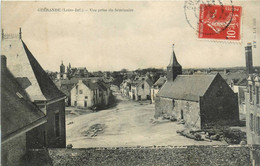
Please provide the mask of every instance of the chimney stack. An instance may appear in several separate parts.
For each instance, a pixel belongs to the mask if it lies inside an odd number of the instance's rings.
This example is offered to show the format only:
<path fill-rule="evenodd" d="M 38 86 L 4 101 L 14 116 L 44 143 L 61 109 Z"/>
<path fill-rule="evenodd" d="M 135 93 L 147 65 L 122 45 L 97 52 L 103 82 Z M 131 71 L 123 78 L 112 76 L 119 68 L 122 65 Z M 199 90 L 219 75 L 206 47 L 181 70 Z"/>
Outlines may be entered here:
<path fill-rule="evenodd" d="M 1 55 L 1 67 L 2 71 L 4 69 L 6 69 L 6 59 L 7 59 L 5 55 Z"/>
<path fill-rule="evenodd" d="M 22 39 L 22 35 L 21 26 L 19 29 L 19 39 L 21 40 Z"/>
<path fill-rule="evenodd" d="M 248 43 L 246 47 L 245 46 L 245 51 L 246 65 L 246 70 L 247 74 L 252 74 L 253 72 L 253 66 L 252 51 L 252 47 L 251 43 Z"/>
<path fill-rule="evenodd" d="M 4 29 L 2 29 L 2 40 L 4 40 Z"/>

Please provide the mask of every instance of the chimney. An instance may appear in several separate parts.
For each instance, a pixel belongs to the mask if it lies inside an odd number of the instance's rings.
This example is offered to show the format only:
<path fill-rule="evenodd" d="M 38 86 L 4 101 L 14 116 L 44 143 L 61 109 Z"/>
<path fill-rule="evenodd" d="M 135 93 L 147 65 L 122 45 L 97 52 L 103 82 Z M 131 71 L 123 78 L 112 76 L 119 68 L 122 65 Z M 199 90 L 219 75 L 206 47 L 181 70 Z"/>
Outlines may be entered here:
<path fill-rule="evenodd" d="M 245 46 L 245 51 L 246 65 L 246 73 L 248 74 L 252 74 L 253 72 L 253 66 L 252 51 L 252 47 L 251 43 L 248 43 L 246 47 Z"/>
<path fill-rule="evenodd" d="M 2 40 L 4 40 L 4 29 L 2 29 Z"/>
<path fill-rule="evenodd" d="M 19 29 L 19 39 L 21 40 L 22 39 L 22 35 L 21 26 Z"/>
<path fill-rule="evenodd" d="M 1 55 L 1 67 L 2 71 L 4 69 L 6 69 L 6 59 L 7 59 L 5 55 Z"/>

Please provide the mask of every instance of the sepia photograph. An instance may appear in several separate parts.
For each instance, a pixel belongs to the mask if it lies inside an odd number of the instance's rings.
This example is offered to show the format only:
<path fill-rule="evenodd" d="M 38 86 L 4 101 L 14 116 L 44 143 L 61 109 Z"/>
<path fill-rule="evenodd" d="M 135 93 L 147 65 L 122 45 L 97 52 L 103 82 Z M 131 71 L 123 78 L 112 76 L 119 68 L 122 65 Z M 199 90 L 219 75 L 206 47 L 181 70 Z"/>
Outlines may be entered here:
<path fill-rule="evenodd" d="M 154 166 L 172 165 L 177 166 L 260 166 L 260 49 L 258 43 L 260 39 L 260 0 L 216 0 L 124 1 L 14 1 L 2 0 L 1 5 L 1 166 L 83 166 L 87 165 L 106 166 L 133 166 L 137 165 Z"/>

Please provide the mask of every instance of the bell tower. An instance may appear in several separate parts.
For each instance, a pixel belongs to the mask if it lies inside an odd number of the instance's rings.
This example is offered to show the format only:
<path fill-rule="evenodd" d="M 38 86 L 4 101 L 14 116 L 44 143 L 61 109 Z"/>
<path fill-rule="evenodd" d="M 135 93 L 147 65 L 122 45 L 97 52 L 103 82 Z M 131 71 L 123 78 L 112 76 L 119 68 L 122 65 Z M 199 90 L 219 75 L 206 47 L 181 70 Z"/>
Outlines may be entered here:
<path fill-rule="evenodd" d="M 167 81 L 173 81 L 177 76 L 178 75 L 182 74 L 182 66 L 178 63 L 174 50 L 174 43 L 172 47 L 173 50 L 171 58 L 170 63 L 167 67 Z"/>

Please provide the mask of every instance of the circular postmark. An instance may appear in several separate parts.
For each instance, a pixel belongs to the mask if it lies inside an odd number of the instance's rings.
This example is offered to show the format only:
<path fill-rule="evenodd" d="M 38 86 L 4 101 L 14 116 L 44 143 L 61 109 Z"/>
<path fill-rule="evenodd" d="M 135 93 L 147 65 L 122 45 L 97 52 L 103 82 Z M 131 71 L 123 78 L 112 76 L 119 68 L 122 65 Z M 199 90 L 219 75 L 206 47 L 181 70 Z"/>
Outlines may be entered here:
<path fill-rule="evenodd" d="M 228 27 L 232 21 L 233 16 L 234 12 L 234 7 L 232 4 L 232 0 L 229 0 L 225 1 L 225 3 L 219 0 L 186 0 L 184 4 L 184 11 L 186 19 L 186 20 L 190 27 L 196 31 L 199 35 L 213 35 L 221 33 L 223 31 L 228 28 Z"/>

